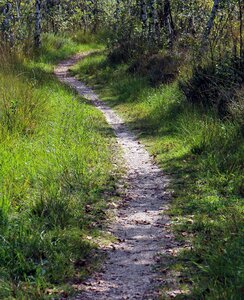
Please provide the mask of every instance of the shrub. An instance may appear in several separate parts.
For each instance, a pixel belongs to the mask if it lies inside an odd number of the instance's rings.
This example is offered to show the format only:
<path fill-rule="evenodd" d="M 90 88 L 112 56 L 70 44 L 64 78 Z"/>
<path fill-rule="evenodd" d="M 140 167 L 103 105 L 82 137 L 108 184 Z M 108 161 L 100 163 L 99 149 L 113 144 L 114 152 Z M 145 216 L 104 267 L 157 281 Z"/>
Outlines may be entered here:
<path fill-rule="evenodd" d="M 137 60 L 129 67 L 129 71 L 135 73 L 148 77 L 152 85 L 157 85 L 163 83 L 167 83 L 171 82 L 176 78 L 178 74 L 179 64 L 178 58 L 170 55 L 154 54 L 152 55 L 143 57 Z"/>
<path fill-rule="evenodd" d="M 242 87 L 236 91 L 236 97 L 235 101 L 231 102 L 229 107 L 229 111 L 233 117 L 242 127 L 242 131 L 244 134 L 244 85 L 242 85 Z"/>
<path fill-rule="evenodd" d="M 195 67 L 192 74 L 191 78 L 185 81 L 180 81 L 180 87 L 186 96 L 188 100 L 192 103 L 200 105 L 204 107 L 209 107 L 213 108 L 218 112 L 219 116 L 223 117 L 229 114 L 229 107 L 231 103 L 236 102 L 237 96 L 236 92 L 241 86 L 244 82 L 244 74 L 240 62 L 232 61 L 227 61 L 220 64 L 213 65 L 213 64 L 202 67 Z"/>
<path fill-rule="evenodd" d="M 146 40 L 141 36 L 139 32 L 134 32 L 126 31 L 119 37 L 118 41 L 114 36 L 110 42 L 112 44 L 107 46 L 111 49 L 108 55 L 108 58 L 111 64 L 115 64 L 126 63 L 133 59 L 138 58 L 136 57 L 141 57 L 147 50 L 146 46 L 147 44 Z M 130 37 L 130 39 L 128 39 L 128 34 Z"/>
<path fill-rule="evenodd" d="M 108 55 L 108 59 L 110 63 L 114 64 L 118 64 L 127 62 L 130 58 L 130 56 L 129 51 L 125 45 L 120 45 L 112 50 Z"/>

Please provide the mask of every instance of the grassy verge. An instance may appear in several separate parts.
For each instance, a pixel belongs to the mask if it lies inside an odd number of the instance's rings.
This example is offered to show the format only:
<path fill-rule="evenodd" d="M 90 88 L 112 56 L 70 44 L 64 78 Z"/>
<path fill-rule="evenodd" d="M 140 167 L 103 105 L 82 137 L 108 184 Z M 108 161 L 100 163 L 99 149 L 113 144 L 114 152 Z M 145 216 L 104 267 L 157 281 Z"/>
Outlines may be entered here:
<path fill-rule="evenodd" d="M 173 199 L 172 207 L 169 212 L 174 221 L 174 230 L 179 240 L 189 241 L 192 246 L 179 253 L 171 266 L 171 271 L 180 272 L 179 283 L 182 289 L 190 287 L 190 295 L 178 297 L 188 299 L 241 299 L 243 291 L 243 278 L 244 274 L 243 257 L 243 178 L 244 144 L 240 125 L 230 120 L 220 120 L 212 111 L 204 111 L 189 104 L 184 98 L 176 82 L 168 85 L 163 85 L 158 88 L 150 87 L 146 78 L 130 75 L 127 71 L 128 65 L 110 66 L 104 54 L 95 54 L 85 59 L 73 69 L 76 74 L 91 85 L 96 87 L 102 98 L 122 114 L 132 128 L 138 131 L 143 142 L 148 146 L 150 151 L 161 166 L 172 177 Z M 162 292 L 163 298 L 167 298 L 167 293 L 170 287 L 166 284 Z M 162 266 L 164 273 L 168 266 Z"/>
<path fill-rule="evenodd" d="M 99 243 L 106 242 L 110 239 L 102 233 L 102 229 L 106 215 L 104 211 L 114 188 L 114 170 L 111 151 L 113 140 L 112 134 L 101 113 L 81 99 L 70 89 L 61 85 L 51 73 L 54 63 L 78 51 L 94 49 L 94 45 L 87 44 L 79 47 L 73 40 L 46 35 L 43 41 L 43 47 L 40 54 L 31 60 L 22 54 L 11 55 L 2 52 L 0 56 L 1 63 L 0 78 L 0 214 L 0 299 L 57 299 L 64 298 L 73 291 L 72 286 L 86 276 L 96 264 L 96 250 Z"/>

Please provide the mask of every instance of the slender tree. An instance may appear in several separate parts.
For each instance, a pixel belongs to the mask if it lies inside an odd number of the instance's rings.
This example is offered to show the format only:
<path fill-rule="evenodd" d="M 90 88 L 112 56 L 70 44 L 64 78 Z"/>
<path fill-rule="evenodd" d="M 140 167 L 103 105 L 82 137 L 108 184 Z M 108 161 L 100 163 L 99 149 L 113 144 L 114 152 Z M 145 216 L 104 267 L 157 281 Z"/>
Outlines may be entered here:
<path fill-rule="evenodd" d="M 207 24 L 206 28 L 203 35 L 202 41 L 202 45 L 201 49 L 204 50 L 202 49 L 206 48 L 207 42 L 210 34 L 213 27 L 216 16 L 219 6 L 220 0 L 214 0 L 214 1 L 210 17 Z"/>
<path fill-rule="evenodd" d="M 116 0 L 116 6 L 114 18 L 115 18 L 115 28 L 114 28 L 116 33 L 118 33 L 119 26 L 120 16 L 121 14 L 120 3 L 121 5 L 120 0 Z"/>
<path fill-rule="evenodd" d="M 149 10 L 150 14 L 149 21 L 149 40 L 155 42 L 156 40 L 156 34 L 158 21 L 157 14 L 157 5 L 156 0 L 150 0 L 149 5 Z"/>
<path fill-rule="evenodd" d="M 244 6 L 243 1 L 241 4 L 241 0 L 238 0 L 239 11 L 239 15 L 240 29 L 240 56 L 243 60 L 244 56 L 243 41 L 243 14 Z"/>
<path fill-rule="evenodd" d="M 145 0 L 140 0 L 140 5 L 141 13 L 140 15 L 143 28 L 143 35 L 145 36 L 147 33 L 147 26 L 148 28 L 147 24 L 148 20 L 147 9 L 147 1 Z"/>
<path fill-rule="evenodd" d="M 1 30 L 3 33 L 4 39 L 9 42 L 12 47 L 14 43 L 14 39 L 12 29 L 12 21 L 13 17 L 12 10 L 13 9 L 12 4 L 8 1 L 2 8 L 3 21 L 2 22 L 1 26 Z"/>
<path fill-rule="evenodd" d="M 170 0 L 165 0 L 164 3 L 164 8 L 163 23 L 164 27 L 166 30 L 168 34 L 169 44 L 171 47 L 173 44 L 173 40 L 175 33 L 175 28 L 172 16 L 171 7 L 171 5 Z"/>
<path fill-rule="evenodd" d="M 41 0 L 36 0 L 35 5 L 36 10 L 35 13 L 35 25 L 34 42 L 35 48 L 37 49 L 41 47 L 41 15 Z"/>

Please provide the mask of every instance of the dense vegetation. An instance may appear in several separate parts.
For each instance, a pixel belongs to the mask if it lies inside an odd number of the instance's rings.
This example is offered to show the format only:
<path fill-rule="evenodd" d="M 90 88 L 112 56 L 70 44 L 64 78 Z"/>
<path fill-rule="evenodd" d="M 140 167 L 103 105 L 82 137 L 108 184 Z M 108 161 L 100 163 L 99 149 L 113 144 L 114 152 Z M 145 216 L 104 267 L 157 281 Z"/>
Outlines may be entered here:
<path fill-rule="evenodd" d="M 162 272 L 181 272 L 179 282 L 182 289 L 190 290 L 189 299 L 241 299 L 243 295 L 244 266 L 243 241 L 243 186 L 244 146 L 243 140 L 244 126 L 244 62 L 243 21 L 244 5 L 242 0 L 187 1 L 171 0 L 94 1 L 44 0 L 2 0 L 0 4 L 0 127 L 0 188 L 0 299 L 36 299 L 55 295 L 65 297 L 70 288 L 62 285 L 81 279 L 91 268 L 90 255 L 96 247 L 96 236 L 101 240 L 100 222 L 104 217 L 104 191 L 113 190 L 113 183 L 110 141 L 111 134 L 100 114 L 84 101 L 80 101 L 71 90 L 60 85 L 51 74 L 55 63 L 76 52 L 103 48 L 100 43 L 107 46 L 105 51 L 91 55 L 74 68 L 74 72 L 81 78 L 97 88 L 102 98 L 122 114 L 131 126 L 140 133 L 141 138 L 161 166 L 172 177 L 173 200 L 169 214 L 173 217 L 175 234 L 190 245 L 165 266 L 162 259 Z M 167 292 L 167 285 L 162 288 Z"/>

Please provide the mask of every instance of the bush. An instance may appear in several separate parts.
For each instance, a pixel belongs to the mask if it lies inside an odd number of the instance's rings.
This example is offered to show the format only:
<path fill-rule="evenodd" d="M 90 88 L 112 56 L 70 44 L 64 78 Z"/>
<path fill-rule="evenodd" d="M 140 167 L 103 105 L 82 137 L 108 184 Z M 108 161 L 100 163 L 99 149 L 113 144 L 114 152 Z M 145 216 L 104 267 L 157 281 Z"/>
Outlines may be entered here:
<path fill-rule="evenodd" d="M 241 62 L 231 61 L 227 61 L 220 64 L 213 65 L 213 64 L 202 67 L 196 67 L 193 71 L 191 78 L 188 80 L 180 82 L 180 87 L 190 102 L 195 104 L 199 104 L 204 107 L 213 108 L 218 112 L 219 116 L 223 117 L 229 114 L 229 106 L 237 101 L 237 92 L 241 87 L 244 82 L 244 74 L 241 66 Z"/>
<path fill-rule="evenodd" d="M 108 59 L 111 64 L 118 64 L 127 62 L 130 58 L 130 55 L 128 49 L 124 46 L 120 45 L 112 50 L 108 55 Z"/>
<path fill-rule="evenodd" d="M 143 55 L 147 50 L 146 46 L 147 44 L 146 40 L 137 32 L 132 32 L 134 33 L 127 31 L 129 32 L 123 32 L 122 36 L 119 37 L 119 40 L 115 39 L 110 41 L 111 45 L 108 45 L 108 48 L 113 50 L 111 50 L 108 55 L 108 58 L 111 64 L 115 64 L 126 63 L 138 57 L 142 57 Z M 129 41 L 128 39 L 128 34 L 130 37 Z M 115 38 L 114 36 L 112 39 Z"/>
<path fill-rule="evenodd" d="M 163 83 L 167 83 L 171 82 L 176 78 L 178 74 L 179 64 L 178 58 L 170 55 L 154 54 L 152 55 L 143 57 L 137 60 L 129 67 L 129 71 L 133 73 L 137 73 L 144 76 L 148 77 L 152 85 L 157 85 Z"/>
<path fill-rule="evenodd" d="M 236 91 L 236 97 L 235 101 L 231 102 L 229 107 L 229 111 L 234 119 L 242 126 L 242 131 L 244 135 L 244 85 L 242 85 L 242 87 Z"/>

